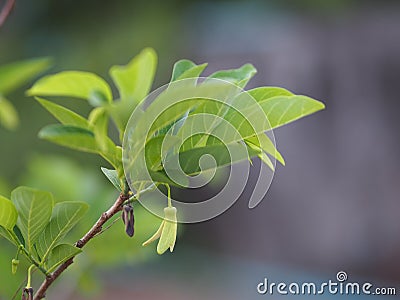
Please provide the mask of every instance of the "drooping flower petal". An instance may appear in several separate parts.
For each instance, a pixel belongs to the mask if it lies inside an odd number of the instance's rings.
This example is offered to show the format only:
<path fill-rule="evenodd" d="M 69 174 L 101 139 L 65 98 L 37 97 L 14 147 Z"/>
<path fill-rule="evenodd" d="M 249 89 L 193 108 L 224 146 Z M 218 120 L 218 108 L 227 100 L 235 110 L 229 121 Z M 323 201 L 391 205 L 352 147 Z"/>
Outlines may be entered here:
<path fill-rule="evenodd" d="M 153 236 L 149 238 L 149 239 L 142 244 L 142 246 L 146 246 L 158 239 L 161 235 L 162 229 L 163 231 L 165 221 L 163 220 L 160 226 Z"/>
<path fill-rule="evenodd" d="M 177 211 L 175 207 L 168 207 L 164 209 L 165 218 L 164 221 L 164 225 L 161 234 L 159 242 L 157 246 L 157 252 L 158 254 L 162 254 L 169 248 L 171 252 L 173 251 L 176 240 L 177 228 Z"/>

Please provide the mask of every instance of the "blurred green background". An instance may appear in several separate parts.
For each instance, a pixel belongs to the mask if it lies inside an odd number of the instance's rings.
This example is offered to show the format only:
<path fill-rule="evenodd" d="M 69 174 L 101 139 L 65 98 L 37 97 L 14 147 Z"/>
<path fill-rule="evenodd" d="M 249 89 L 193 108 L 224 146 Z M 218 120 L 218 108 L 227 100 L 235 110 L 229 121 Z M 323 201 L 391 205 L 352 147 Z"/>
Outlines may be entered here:
<path fill-rule="evenodd" d="M 143 48 L 152 47 L 158 52 L 159 64 L 153 89 L 168 82 L 174 62 L 181 58 L 191 59 L 198 63 L 209 62 L 208 74 L 217 69 L 237 67 L 246 62 L 252 63 L 260 70 L 252 85 L 279 85 L 323 100 L 327 105 L 327 111 L 276 132 L 278 146 L 286 156 L 287 166 L 279 169 L 267 199 L 254 211 L 248 211 L 245 192 L 237 205 L 217 219 L 201 224 L 187 226 L 173 254 L 158 257 L 153 249 L 142 249 L 139 245 L 158 226 L 153 216 L 137 208 L 137 236 L 130 240 L 124 235 L 122 221 L 91 243 L 61 284 L 49 292 L 49 299 L 75 299 L 86 298 L 105 299 L 122 297 L 152 299 L 252 299 L 257 297 L 255 286 L 265 276 L 303 281 L 307 278 L 318 280 L 333 277 L 339 269 L 345 269 L 353 278 L 393 284 L 400 281 L 399 196 L 399 149 L 397 112 L 400 107 L 396 91 L 400 70 L 400 13 L 398 1 L 337 0 L 211 1 L 118 1 L 17 0 L 15 8 L 0 31 L 0 64 L 36 57 L 52 56 L 54 65 L 47 73 L 65 70 L 83 70 L 97 73 L 111 83 L 108 71 L 112 65 L 126 63 Z M 8 96 L 18 110 L 21 121 L 17 131 L 8 131 L 0 127 L 0 194 L 8 195 L 16 185 L 27 185 L 52 191 L 59 201 L 75 200 L 91 202 L 90 217 L 75 230 L 71 240 L 82 234 L 116 196 L 111 186 L 100 172 L 100 166 L 108 165 L 96 157 L 59 147 L 37 138 L 37 132 L 45 125 L 55 121 L 34 100 L 24 96 L 27 85 Z M 10 271 L 14 248 L 0 239 L 0 299 L 9 299 L 26 275 L 21 271 L 14 278 Z M 88 112 L 90 108 L 86 102 L 75 100 L 69 105 L 77 111 Z"/>

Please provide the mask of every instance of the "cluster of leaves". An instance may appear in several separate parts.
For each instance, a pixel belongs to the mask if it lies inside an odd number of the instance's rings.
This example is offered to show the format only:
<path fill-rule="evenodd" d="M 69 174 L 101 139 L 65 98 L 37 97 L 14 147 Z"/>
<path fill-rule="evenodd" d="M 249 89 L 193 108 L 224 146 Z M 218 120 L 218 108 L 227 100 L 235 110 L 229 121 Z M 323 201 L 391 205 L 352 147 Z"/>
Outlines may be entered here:
<path fill-rule="evenodd" d="M 61 243 L 66 234 L 73 228 L 86 212 L 88 208 L 88 204 L 81 202 L 61 202 L 54 205 L 54 200 L 51 193 L 46 192 L 26 187 L 18 187 L 11 194 L 11 200 L 0 195 L 0 234 L 2 235 L 17 247 L 17 254 L 13 264 L 17 264 L 19 252 L 24 254 L 30 263 L 34 265 L 46 275 L 50 274 L 55 268 L 70 258 L 81 252 L 79 248 L 67 243 Z"/>
<path fill-rule="evenodd" d="M 18 115 L 14 107 L 5 97 L 10 93 L 40 73 L 48 68 L 50 64 L 50 60 L 46 58 L 41 58 L 39 59 L 33 59 L 9 64 L 0 67 L 0 124 L 8 129 L 15 129 L 19 122 Z"/>
<path fill-rule="evenodd" d="M 92 73 L 77 71 L 67 71 L 47 76 L 37 81 L 27 93 L 32 96 L 61 123 L 44 127 L 39 133 L 39 137 L 60 145 L 86 152 L 95 153 L 101 156 L 113 166 L 114 170 L 101 169 L 119 191 L 128 191 L 124 175 L 122 161 L 122 150 L 121 146 L 129 117 L 136 107 L 145 99 L 151 88 L 156 68 L 157 58 L 153 49 L 145 49 L 125 66 L 113 66 L 110 70 L 110 75 L 119 92 L 119 97 L 114 99 L 110 87 L 105 80 Z M 247 91 L 261 107 L 269 121 L 271 130 L 313 113 L 324 108 L 323 104 L 309 97 L 296 95 L 282 88 L 272 87 L 262 87 Z M 233 124 L 242 124 L 241 116 L 222 109 L 217 105 L 210 105 L 206 102 L 198 101 L 194 108 L 182 105 L 164 113 L 159 126 L 151 129 L 158 134 L 145 137 L 150 153 L 146 155 L 147 164 L 156 182 L 167 184 L 175 184 L 165 176 L 161 164 L 161 146 L 163 134 L 174 124 L 188 114 L 207 113 L 220 115 Z M 191 141 L 184 144 L 179 150 L 180 162 L 187 174 L 194 175 L 200 171 L 196 158 L 208 153 L 217 158 L 217 167 L 223 166 L 230 163 L 229 156 L 224 145 L 218 145 L 206 132 L 203 136 L 195 136 L 196 142 Z M 250 155 L 260 157 L 269 167 L 274 168 L 268 154 L 284 164 L 284 159 L 264 132 L 244 132 L 242 126 L 237 128 L 241 135 L 241 140 L 233 143 L 244 141 L 248 148 Z M 250 64 L 246 64 L 238 69 L 219 71 L 208 77 L 228 81 L 241 88 L 245 88 L 246 84 L 256 74 L 256 69 Z M 188 60 L 180 60 L 174 65 L 171 82 L 200 76 L 208 64 L 197 65 Z M 51 101 L 41 98 L 41 97 L 63 97 L 84 99 L 94 107 L 87 118 Z M 110 118 L 114 121 L 119 133 L 119 140 L 116 144 L 110 137 L 108 131 Z"/>

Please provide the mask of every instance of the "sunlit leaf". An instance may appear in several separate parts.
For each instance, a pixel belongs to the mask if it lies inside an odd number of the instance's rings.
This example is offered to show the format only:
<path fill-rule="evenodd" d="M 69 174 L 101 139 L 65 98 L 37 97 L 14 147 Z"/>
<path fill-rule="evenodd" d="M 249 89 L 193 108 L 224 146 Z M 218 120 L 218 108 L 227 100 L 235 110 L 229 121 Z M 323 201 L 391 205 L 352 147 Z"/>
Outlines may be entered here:
<path fill-rule="evenodd" d="M 209 76 L 209 78 L 212 78 L 224 80 L 232 83 L 242 88 L 244 88 L 250 79 L 255 75 L 257 71 L 253 65 L 249 64 L 246 64 L 241 67 L 236 69 L 218 71 Z"/>
<path fill-rule="evenodd" d="M 271 128 L 274 129 L 316 112 L 325 108 L 323 103 L 306 96 L 297 95 L 293 96 L 279 96 L 270 98 L 264 101 L 259 101 L 260 105 L 264 111 L 270 123 Z"/>
<path fill-rule="evenodd" d="M 180 60 L 174 64 L 172 75 L 171 82 L 184 79 L 191 78 L 195 78 L 200 76 L 200 75 L 207 66 L 207 63 L 201 64 L 202 65 L 197 65 L 191 61 L 186 59 L 182 59 L 184 60 Z"/>
<path fill-rule="evenodd" d="M 88 121 L 84 118 L 78 114 L 62 106 L 38 97 L 35 97 L 36 100 L 60 122 L 65 125 L 70 125 L 79 127 L 84 128 L 88 128 L 89 126 Z"/>
<path fill-rule="evenodd" d="M 9 200 L 6 198 L 2 196 L 0 196 L 0 225 L 4 227 L 5 229 L 12 230 L 13 228 L 16 224 L 18 216 L 18 214 L 14 204 Z"/>
<path fill-rule="evenodd" d="M 26 93 L 30 96 L 61 96 L 78 98 L 88 100 L 92 97 L 93 93 L 101 93 L 109 103 L 112 101 L 112 94 L 109 85 L 101 78 L 93 73 L 78 71 L 66 71 L 51 75 L 46 76 L 37 81 Z"/>
<path fill-rule="evenodd" d="M 150 48 L 145 48 L 140 54 L 136 56 L 125 66 L 113 66 L 110 70 L 110 74 L 119 91 L 121 100 L 123 102 L 127 102 L 131 103 L 131 107 L 143 100 L 143 99 L 149 92 L 152 85 L 157 63 L 157 56 L 154 50 Z"/>
<path fill-rule="evenodd" d="M 122 189 L 120 181 L 118 174 L 119 173 L 115 170 L 112 170 L 102 167 L 101 170 L 108 179 L 114 186 L 119 192 L 122 192 Z"/>
<path fill-rule="evenodd" d="M 255 100 L 259 102 L 264 101 L 273 97 L 280 96 L 291 96 L 295 95 L 291 92 L 283 88 L 277 87 L 260 87 L 246 91 L 249 95 L 253 97 Z"/>
<path fill-rule="evenodd" d="M 106 151 L 107 147 L 107 143 L 109 139 L 108 136 L 108 123 L 109 119 L 107 110 L 105 108 L 101 107 L 96 107 L 98 108 L 93 109 L 89 116 L 89 122 L 91 126 L 98 146 L 102 151 Z M 110 146 L 115 147 L 115 144 Z"/>
<path fill-rule="evenodd" d="M 52 196 L 50 193 L 33 189 L 26 187 L 20 187 L 11 192 L 11 198 L 18 212 L 17 225 L 21 232 L 26 244 L 26 248 L 30 251 L 39 236 L 46 226 L 50 219 L 54 201 Z"/>

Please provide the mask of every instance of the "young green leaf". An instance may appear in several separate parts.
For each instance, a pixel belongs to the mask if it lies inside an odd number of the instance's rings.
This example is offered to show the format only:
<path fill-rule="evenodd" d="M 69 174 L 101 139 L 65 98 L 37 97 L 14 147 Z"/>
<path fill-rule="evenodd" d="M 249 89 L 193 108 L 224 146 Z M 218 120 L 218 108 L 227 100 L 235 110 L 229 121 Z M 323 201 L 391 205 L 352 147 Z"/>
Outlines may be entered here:
<path fill-rule="evenodd" d="M 298 95 L 293 96 L 279 96 L 270 98 L 258 102 L 264 111 L 270 123 L 271 129 L 274 129 L 316 112 L 325 108 L 323 103 L 306 96 Z"/>
<path fill-rule="evenodd" d="M 242 88 L 244 88 L 250 79 L 255 75 L 257 71 L 253 65 L 251 64 L 246 64 L 241 67 L 236 69 L 218 71 L 209 76 L 209 78 L 212 78 L 224 80 L 232 83 Z"/>
<path fill-rule="evenodd" d="M 89 116 L 89 123 L 92 129 L 98 146 L 101 151 L 106 151 L 107 149 L 107 144 L 109 140 L 108 135 L 108 123 L 109 119 L 107 110 L 103 107 L 98 107 L 94 109 L 93 109 Z M 112 143 L 111 147 L 115 147 L 114 143 L 113 145 Z"/>
<path fill-rule="evenodd" d="M 93 93 L 101 93 L 108 102 L 112 102 L 112 94 L 109 85 L 100 77 L 92 73 L 77 71 L 65 71 L 53 75 L 49 75 L 44 77 L 35 83 L 26 93 L 30 96 L 62 96 L 78 98 L 88 100 L 92 97 Z"/>
<path fill-rule="evenodd" d="M 57 144 L 73 149 L 91 153 L 97 153 L 98 149 L 94 134 L 92 131 L 79 127 L 67 125 L 56 124 L 45 126 L 39 133 L 39 137 Z"/>
<path fill-rule="evenodd" d="M 257 101 L 259 102 L 264 101 L 270 98 L 278 96 L 291 96 L 295 95 L 291 92 L 283 88 L 277 87 L 260 87 L 252 89 L 245 92 L 247 93 L 251 96 Z"/>
<path fill-rule="evenodd" d="M 21 232 L 26 244 L 26 248 L 31 251 L 34 244 L 39 236 L 46 226 L 50 219 L 54 201 L 52 196 L 50 193 L 33 189 L 26 187 L 19 187 L 11 193 L 11 198 L 18 212 L 18 217 L 17 224 Z"/>
<path fill-rule="evenodd" d="M 6 99 L 0 94 L 0 124 L 2 125 L 6 128 L 10 130 L 14 130 L 18 125 L 19 121 L 18 115 L 13 105 Z"/>
<path fill-rule="evenodd" d="M 16 224 L 18 216 L 18 214 L 14 204 L 9 200 L 6 198 L 2 196 L 0 196 L 0 225 L 4 227 L 5 229 L 12 230 L 13 228 Z"/>
<path fill-rule="evenodd" d="M 201 64 L 202 65 L 197 65 L 191 61 L 186 59 L 182 59 L 184 60 L 180 60 L 174 64 L 172 75 L 171 82 L 184 79 L 191 78 L 195 78 L 200 76 L 200 75 L 207 66 L 207 63 Z"/>
<path fill-rule="evenodd" d="M 101 170 L 103 173 L 114 186 L 119 192 L 122 192 L 122 188 L 120 182 L 120 180 L 118 176 L 118 172 L 116 170 L 112 170 L 102 167 L 101 166 Z"/>
<path fill-rule="evenodd" d="M 251 149 L 257 152 L 257 158 L 258 156 L 263 163 L 265 163 L 273 172 L 275 169 L 275 167 L 271 160 L 265 152 L 259 147 L 254 144 L 250 143 L 247 143 L 248 149 Z"/>
<path fill-rule="evenodd" d="M 46 263 L 49 272 L 53 272 L 57 267 L 69 259 L 73 257 L 82 252 L 82 250 L 78 248 L 68 244 L 61 244 L 52 249 L 52 250 Z"/>
<path fill-rule="evenodd" d="M 157 56 L 154 50 L 150 48 L 145 48 L 140 54 L 136 56 L 125 66 L 113 66 L 110 70 L 110 74 L 119 91 L 120 95 L 121 101 L 130 103 L 131 108 L 140 103 L 149 92 L 152 85 L 156 69 L 157 61 Z"/>
<path fill-rule="evenodd" d="M 88 204 L 81 202 L 63 202 L 55 205 L 52 214 L 51 220 L 47 225 L 45 229 L 39 237 L 36 243 L 36 249 L 43 262 L 48 256 L 50 252 L 57 244 L 77 223 L 81 219 L 88 209 Z"/>
<path fill-rule="evenodd" d="M 245 140 L 246 143 L 250 143 L 258 147 L 262 150 L 271 155 L 276 159 L 283 165 L 285 165 L 285 162 L 283 157 L 279 151 L 276 148 L 274 144 L 270 139 L 265 133 L 258 134 L 260 135 L 250 137 Z"/>
<path fill-rule="evenodd" d="M 36 58 L 38 59 L 33 59 L 22 61 L 17 62 L 5 65 L 0 67 L 0 94 L 5 95 L 15 89 L 19 86 L 25 83 L 32 78 L 45 70 L 50 66 L 51 62 L 50 58 Z"/>
<path fill-rule="evenodd" d="M 65 125 L 70 125 L 88 129 L 89 125 L 87 120 L 78 114 L 62 106 L 38 97 L 35 97 L 36 100 L 60 122 Z"/>

